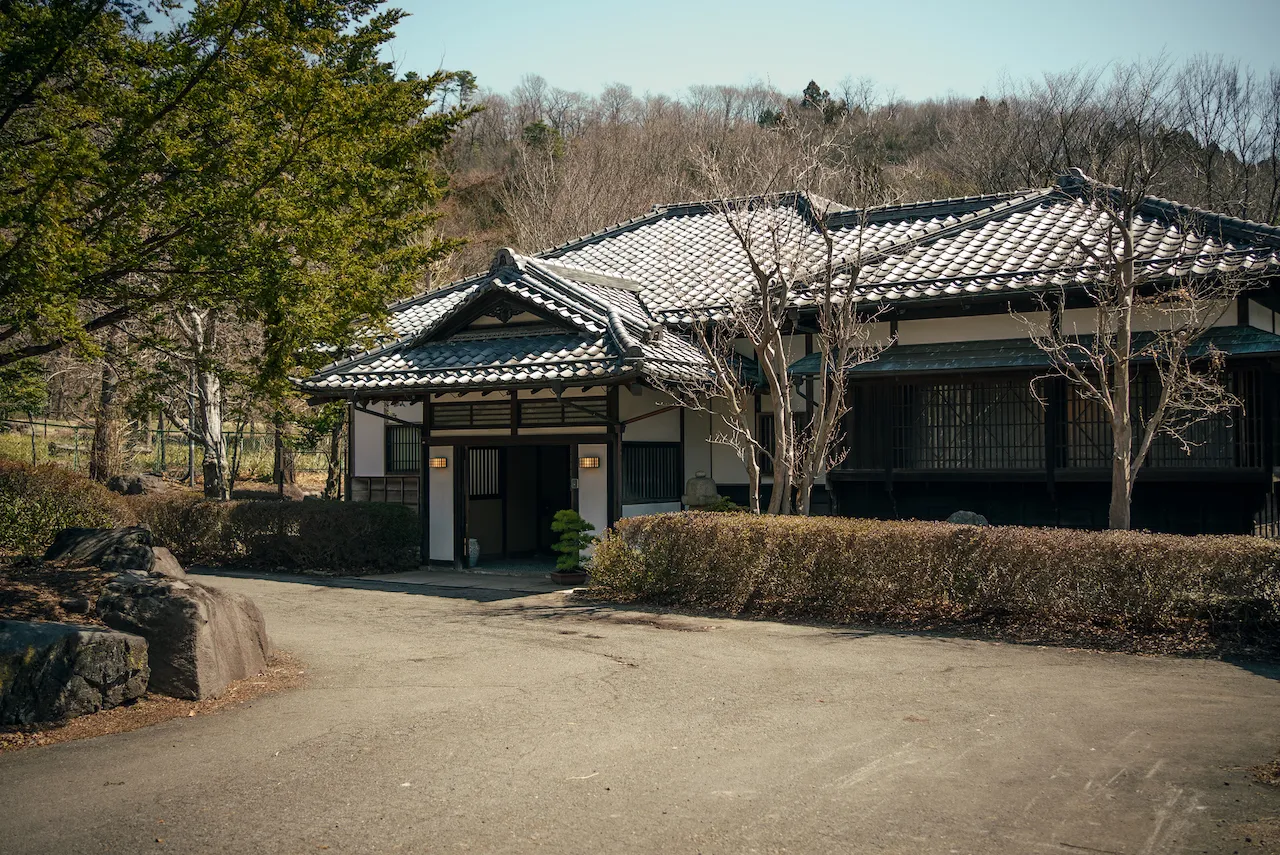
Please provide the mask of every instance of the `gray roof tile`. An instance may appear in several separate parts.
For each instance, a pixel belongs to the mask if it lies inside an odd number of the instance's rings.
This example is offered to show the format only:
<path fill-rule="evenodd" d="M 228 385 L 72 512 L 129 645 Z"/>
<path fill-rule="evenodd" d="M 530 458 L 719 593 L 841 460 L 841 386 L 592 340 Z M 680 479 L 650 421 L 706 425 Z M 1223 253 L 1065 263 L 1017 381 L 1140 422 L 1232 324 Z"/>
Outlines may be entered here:
<path fill-rule="evenodd" d="M 390 308 L 391 338 L 376 350 L 330 365 L 302 383 L 304 388 L 327 394 L 361 390 L 469 388 L 585 380 L 613 381 L 629 376 L 697 377 L 707 370 L 697 350 L 674 330 L 652 339 L 652 327 L 718 316 L 755 286 L 741 245 L 715 202 L 662 206 L 645 215 L 528 258 L 503 249 L 487 272 Z M 1107 228 L 1087 206 L 1088 194 L 1106 190 L 1080 176 L 1066 176 L 1055 187 L 856 211 L 795 193 L 749 199 L 751 214 L 743 220 L 753 241 L 764 241 L 771 227 L 796 236 L 789 262 L 801 282 L 822 268 L 825 252 L 813 218 L 822 216 L 833 240 L 836 259 L 847 270 L 862 265 L 855 299 L 877 302 L 953 298 L 1092 283 L 1103 274 L 1086 247 L 1105 247 Z M 1134 232 L 1145 275 L 1161 277 L 1263 269 L 1280 273 L 1280 229 L 1213 214 L 1152 197 L 1139 208 Z M 463 333 L 440 339 L 444 323 L 495 291 L 534 308 L 564 328 L 498 330 L 485 338 Z M 809 297 L 802 291 L 795 296 L 802 305 Z"/>

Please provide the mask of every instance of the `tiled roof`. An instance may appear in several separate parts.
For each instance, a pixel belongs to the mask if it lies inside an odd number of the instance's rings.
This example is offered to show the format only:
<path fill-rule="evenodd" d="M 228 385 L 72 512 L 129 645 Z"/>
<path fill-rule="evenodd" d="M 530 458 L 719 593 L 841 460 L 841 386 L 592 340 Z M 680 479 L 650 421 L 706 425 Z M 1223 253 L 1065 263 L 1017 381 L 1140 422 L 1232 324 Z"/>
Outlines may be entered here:
<path fill-rule="evenodd" d="M 373 394 L 404 394 L 424 390 L 458 390 L 562 384 L 594 384 L 644 376 L 667 379 L 693 379 L 706 375 L 706 362 L 692 344 L 661 325 L 646 311 L 630 280 L 535 260 L 502 251 L 489 274 L 470 278 L 438 293 L 438 300 L 423 298 L 393 307 L 392 329 L 408 333 L 375 350 L 331 364 L 301 383 L 303 389 L 320 395 Z M 469 307 L 480 307 L 486 296 L 497 299 L 508 296 L 517 307 L 540 314 L 547 323 L 449 332 L 450 324 L 466 318 Z"/>
<path fill-rule="evenodd" d="M 891 346 L 881 352 L 877 359 L 852 367 L 847 373 L 861 375 L 924 373 L 1019 368 L 1046 369 L 1051 364 L 1046 353 L 1029 336 L 1024 338 Z M 1188 350 L 1192 358 L 1204 357 L 1212 349 L 1231 356 L 1258 356 L 1280 353 L 1280 336 L 1248 326 L 1210 327 Z M 818 374 L 820 354 L 814 353 L 797 360 L 788 369 L 793 375 L 804 376 Z M 1152 342 L 1150 333 L 1135 333 L 1134 347 L 1137 353 Z M 1077 340 L 1086 347 L 1091 346 L 1092 336 L 1082 336 Z"/>
<path fill-rule="evenodd" d="M 1073 174 L 1049 188 L 853 211 L 828 212 L 825 221 L 833 239 L 836 263 L 863 264 L 855 299 L 874 301 L 963 298 L 979 294 L 1091 283 L 1103 275 L 1082 246 L 1097 242 L 1104 233 L 1103 220 L 1087 208 L 1088 191 L 1101 186 Z M 696 316 L 714 316 L 755 286 L 748 262 L 717 203 L 706 202 L 656 208 L 652 213 L 544 252 L 541 257 L 603 270 L 619 271 L 645 282 L 641 297 L 654 313 L 667 322 L 689 322 Z M 1135 232 L 1145 275 L 1153 277 L 1280 268 L 1280 229 L 1201 211 L 1150 196 L 1138 210 Z M 792 193 L 760 201 L 760 212 L 740 216 L 760 241 L 769 227 L 800 236 L 809 217 L 821 216 L 824 209 Z M 816 275 L 826 256 L 815 228 L 809 239 L 796 239 L 795 269 Z"/>
<path fill-rule="evenodd" d="M 645 215 L 527 258 L 503 249 L 488 271 L 390 308 L 391 336 L 377 349 L 326 367 L 302 383 L 305 389 L 327 394 L 383 389 L 470 388 L 585 380 L 614 382 L 629 376 L 698 376 L 706 366 L 695 349 L 673 329 L 654 339 L 654 328 L 720 316 L 755 287 L 750 266 L 718 202 L 699 202 L 657 207 Z M 760 246 L 771 233 L 786 232 L 790 256 L 785 260 L 797 282 L 811 281 L 826 262 L 818 223 L 826 224 L 841 275 L 861 267 L 853 298 L 874 303 L 958 299 L 1096 282 L 1103 272 L 1084 247 L 1100 246 L 1106 231 L 1087 201 L 1106 188 L 1074 173 L 1050 188 L 855 210 L 812 196 L 794 193 L 740 200 L 741 222 Z M 1135 232 L 1143 273 L 1150 277 L 1195 275 L 1242 270 L 1280 273 L 1280 229 L 1214 214 L 1151 197 L 1137 210 Z M 492 301 L 506 298 L 557 325 L 535 336 L 517 327 L 483 340 L 456 335 L 460 323 Z M 802 305 L 809 299 L 802 286 L 795 299 Z"/>

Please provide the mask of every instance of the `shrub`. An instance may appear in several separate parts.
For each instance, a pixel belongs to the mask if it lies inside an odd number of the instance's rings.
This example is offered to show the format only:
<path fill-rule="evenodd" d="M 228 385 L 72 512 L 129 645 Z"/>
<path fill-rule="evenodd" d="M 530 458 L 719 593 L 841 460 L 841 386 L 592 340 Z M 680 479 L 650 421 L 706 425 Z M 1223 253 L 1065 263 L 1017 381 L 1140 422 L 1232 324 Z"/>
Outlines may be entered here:
<path fill-rule="evenodd" d="M 593 592 L 603 597 L 766 616 L 817 618 L 836 622 L 939 623 L 992 619 L 1043 624 L 1079 624 L 1144 633 L 1187 631 L 1190 624 L 1219 636 L 1262 638 L 1280 627 L 1280 544 L 1254 537 L 1156 535 L 1147 533 L 967 526 L 939 523 L 688 512 L 622 519 L 597 547 L 591 563 Z"/>
<path fill-rule="evenodd" d="M 69 527 L 105 527 L 134 524 L 136 520 L 131 508 L 123 498 L 81 474 L 52 464 L 32 465 L 0 458 L 0 549 L 37 554 L 42 553 L 61 529 Z"/>
<path fill-rule="evenodd" d="M 575 572 L 581 570 L 581 552 L 590 548 L 597 538 L 587 533 L 594 530 L 594 525 L 583 519 L 578 512 L 571 509 L 556 511 L 551 525 L 552 531 L 560 535 L 558 541 L 552 545 L 552 549 L 559 554 L 556 560 L 556 569 L 562 572 Z"/>
<path fill-rule="evenodd" d="M 174 496 L 156 495 L 132 498 L 140 519 L 151 527 L 157 544 L 169 547 L 184 564 L 229 564 L 274 569 L 319 570 L 349 573 L 401 568 L 418 564 L 419 529 L 416 512 L 404 506 L 363 502 L 281 502 L 245 501 L 212 502 L 195 495 Z"/>

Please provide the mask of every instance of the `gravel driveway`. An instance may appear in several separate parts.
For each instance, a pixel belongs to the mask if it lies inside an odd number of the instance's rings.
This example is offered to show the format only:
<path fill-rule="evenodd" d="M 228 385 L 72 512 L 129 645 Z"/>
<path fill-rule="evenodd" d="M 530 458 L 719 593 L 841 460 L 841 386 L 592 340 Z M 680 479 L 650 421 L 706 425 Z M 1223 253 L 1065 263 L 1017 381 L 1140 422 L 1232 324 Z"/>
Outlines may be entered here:
<path fill-rule="evenodd" d="M 291 581 L 209 577 L 208 581 L 252 596 L 263 609 L 274 641 L 308 663 L 309 686 L 217 715 L 169 722 L 149 729 L 0 756 L 0 850 L 6 853 L 631 852 L 1155 853 L 1280 851 L 1280 790 L 1255 783 L 1248 769 L 1280 751 L 1280 670 L 1254 665 L 1118 655 L 772 623 L 663 616 L 572 606 L 560 595 L 392 585 L 376 590 Z"/>

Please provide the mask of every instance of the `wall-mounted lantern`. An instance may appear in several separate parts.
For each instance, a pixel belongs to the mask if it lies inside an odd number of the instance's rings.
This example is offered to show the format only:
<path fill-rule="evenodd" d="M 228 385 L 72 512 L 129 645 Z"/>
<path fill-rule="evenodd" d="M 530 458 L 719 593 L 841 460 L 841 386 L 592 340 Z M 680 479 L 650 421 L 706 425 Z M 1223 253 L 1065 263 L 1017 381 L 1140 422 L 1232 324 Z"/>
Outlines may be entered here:
<path fill-rule="evenodd" d="M 436 469 L 443 469 L 447 468 L 448 460 L 446 457 L 430 457 L 428 461 L 429 468 Z"/>
<path fill-rule="evenodd" d="M 584 469 L 597 469 L 600 465 L 600 457 L 581 457 L 578 461 L 579 468 Z"/>

